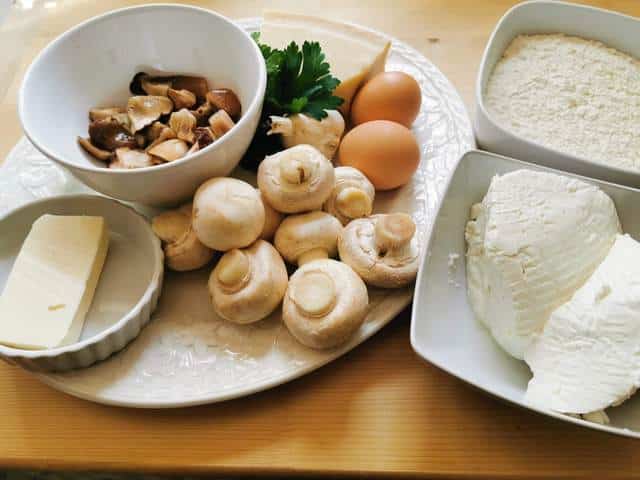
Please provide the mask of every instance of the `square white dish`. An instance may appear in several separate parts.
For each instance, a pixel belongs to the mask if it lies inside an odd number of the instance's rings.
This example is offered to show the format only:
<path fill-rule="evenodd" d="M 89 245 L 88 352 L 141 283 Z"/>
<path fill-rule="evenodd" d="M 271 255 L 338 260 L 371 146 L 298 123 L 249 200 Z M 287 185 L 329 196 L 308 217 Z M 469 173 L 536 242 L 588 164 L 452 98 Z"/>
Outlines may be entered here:
<path fill-rule="evenodd" d="M 418 354 L 431 363 L 464 381 L 493 395 L 526 408 L 569 422 L 629 437 L 640 438 L 640 396 L 634 396 L 619 407 L 606 409 L 612 423 L 607 427 L 528 405 L 523 398 L 531 374 L 526 364 L 511 357 L 498 346 L 488 331 L 475 319 L 467 298 L 465 259 L 466 246 L 464 232 L 471 206 L 482 200 L 494 176 L 523 168 L 546 171 L 551 169 L 533 164 L 481 151 L 470 151 L 462 157 L 451 179 L 433 224 L 432 232 L 418 277 L 415 292 L 411 328 L 411 345 Z M 592 179 L 582 179 L 596 185 L 613 199 L 624 231 L 636 239 L 640 239 L 640 218 L 637 214 L 637 206 L 640 202 L 640 191 L 630 188 Z M 555 172 L 569 176 L 577 175 Z"/>
<path fill-rule="evenodd" d="M 512 40 L 520 34 L 530 34 L 561 33 L 596 40 L 636 58 L 640 58 L 640 44 L 636 41 L 640 34 L 640 20 L 614 12 L 592 7 L 556 1 L 542 0 L 535 0 L 519 4 L 507 11 L 497 24 L 487 44 L 480 66 L 476 84 L 476 106 L 474 118 L 474 127 L 479 146 L 488 151 L 523 159 L 553 168 L 564 170 L 582 175 L 640 188 L 640 172 L 595 162 L 588 159 L 559 151 L 523 137 L 506 129 L 494 120 L 485 105 L 484 98 L 487 83 L 496 64 Z"/>

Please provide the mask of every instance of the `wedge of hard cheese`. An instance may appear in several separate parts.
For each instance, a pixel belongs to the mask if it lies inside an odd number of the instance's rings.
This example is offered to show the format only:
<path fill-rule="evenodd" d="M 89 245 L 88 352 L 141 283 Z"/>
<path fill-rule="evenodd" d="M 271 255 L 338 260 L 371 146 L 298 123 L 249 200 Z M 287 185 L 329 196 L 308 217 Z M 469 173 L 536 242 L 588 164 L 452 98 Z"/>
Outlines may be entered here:
<path fill-rule="evenodd" d="M 261 29 L 260 41 L 274 48 L 284 48 L 293 40 L 301 47 L 305 40 L 319 42 L 331 68 L 331 73 L 341 81 L 334 94 L 344 99 L 344 104 L 339 108 L 345 117 L 349 112 L 352 99 L 359 88 L 368 78 L 383 71 L 390 46 L 390 42 L 371 32 L 357 27 L 315 17 L 274 11 L 266 11 Z"/>
<path fill-rule="evenodd" d="M 91 304 L 108 250 L 109 236 L 105 220 L 101 217 L 44 215 L 35 221 L 19 253 L 0 299 L 0 343 L 24 349 L 41 349 L 52 348 L 76 342 L 80 336 L 86 314 Z"/>

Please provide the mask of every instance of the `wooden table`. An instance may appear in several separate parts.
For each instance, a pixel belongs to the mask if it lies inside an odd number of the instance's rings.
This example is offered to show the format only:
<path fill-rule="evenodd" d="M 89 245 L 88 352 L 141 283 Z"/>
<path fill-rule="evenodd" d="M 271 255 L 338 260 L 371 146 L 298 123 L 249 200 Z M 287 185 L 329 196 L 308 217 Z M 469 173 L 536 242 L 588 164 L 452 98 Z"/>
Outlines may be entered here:
<path fill-rule="evenodd" d="M 504 404 L 478 392 L 420 360 L 411 350 L 408 333 L 410 314 L 408 309 L 381 333 L 341 359 L 304 378 L 268 392 L 222 404 L 171 411 L 137 411 L 91 404 L 51 390 L 19 369 L 0 364 L 0 465 L 4 467 L 250 474 L 346 474 L 505 478 L 546 477 L 617 478 L 640 477 L 640 443 L 572 426 Z M 515 0 L 373 0 L 324 0 L 315 2 L 214 0 L 195 2 L 231 17 L 258 16 L 264 6 L 295 10 L 357 22 L 384 31 L 414 45 L 439 66 L 454 83 L 471 109 L 475 77 L 481 54 L 493 26 Z M 35 54 L 52 38 L 81 20 L 110 9 L 140 2 L 119 0 L 110 2 L 48 1 L 32 25 L 23 25 L 26 15 L 14 15 L 4 26 L 7 34 L 25 27 L 31 31 L 25 41 L 0 45 L 0 79 L 5 68 L 6 89 L 0 84 L 0 159 L 4 157 L 21 134 L 16 112 L 16 95 L 23 72 Z M 640 0 L 604 0 L 586 2 L 640 17 Z"/>

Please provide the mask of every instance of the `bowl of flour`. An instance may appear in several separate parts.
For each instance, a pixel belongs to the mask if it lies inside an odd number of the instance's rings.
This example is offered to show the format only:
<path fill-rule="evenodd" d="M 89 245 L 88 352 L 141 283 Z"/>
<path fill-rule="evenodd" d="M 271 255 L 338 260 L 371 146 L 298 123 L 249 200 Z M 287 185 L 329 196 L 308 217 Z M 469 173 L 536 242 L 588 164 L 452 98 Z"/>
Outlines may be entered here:
<path fill-rule="evenodd" d="M 477 83 L 475 127 L 479 145 L 484 149 L 572 172 L 640 188 L 640 45 L 635 41 L 640 35 L 640 20 L 600 9 L 553 1 L 534 1 L 521 4 L 508 11 L 498 24 L 489 41 L 481 65 Z"/>

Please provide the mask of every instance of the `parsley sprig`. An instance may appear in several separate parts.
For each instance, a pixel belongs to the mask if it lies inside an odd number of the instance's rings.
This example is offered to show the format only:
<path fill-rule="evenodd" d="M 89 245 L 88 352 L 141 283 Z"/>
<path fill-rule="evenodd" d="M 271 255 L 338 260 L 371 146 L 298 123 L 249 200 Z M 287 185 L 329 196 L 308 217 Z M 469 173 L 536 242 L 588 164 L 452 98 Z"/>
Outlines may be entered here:
<path fill-rule="evenodd" d="M 343 102 L 343 98 L 332 95 L 335 89 L 341 81 L 331 75 L 330 66 L 325 60 L 325 56 L 318 42 L 311 42 L 305 41 L 300 49 L 296 42 L 291 42 L 284 50 L 274 49 L 269 46 L 259 42 L 259 33 L 252 36 L 258 44 L 265 60 L 267 71 L 267 83 L 264 108 L 266 115 L 281 115 L 303 113 L 320 120 L 327 116 L 326 110 L 338 108 Z"/>

